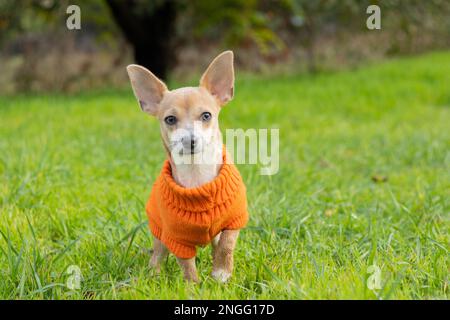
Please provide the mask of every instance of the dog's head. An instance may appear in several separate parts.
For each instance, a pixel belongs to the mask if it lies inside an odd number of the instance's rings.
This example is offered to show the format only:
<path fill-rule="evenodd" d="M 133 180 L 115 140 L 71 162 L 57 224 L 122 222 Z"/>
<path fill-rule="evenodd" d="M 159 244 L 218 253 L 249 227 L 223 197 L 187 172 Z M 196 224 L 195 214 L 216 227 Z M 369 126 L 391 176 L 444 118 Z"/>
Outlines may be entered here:
<path fill-rule="evenodd" d="M 146 68 L 138 65 L 128 65 L 127 70 L 130 78 L 134 93 L 138 100 L 142 110 L 156 117 L 160 122 L 161 133 L 164 145 L 170 154 L 191 155 L 202 152 L 208 144 L 213 143 L 214 139 L 220 135 L 218 117 L 221 107 L 233 98 L 234 86 L 233 52 L 225 51 L 215 58 L 201 77 L 199 87 L 186 87 L 173 90 L 169 90 L 165 84 Z"/>

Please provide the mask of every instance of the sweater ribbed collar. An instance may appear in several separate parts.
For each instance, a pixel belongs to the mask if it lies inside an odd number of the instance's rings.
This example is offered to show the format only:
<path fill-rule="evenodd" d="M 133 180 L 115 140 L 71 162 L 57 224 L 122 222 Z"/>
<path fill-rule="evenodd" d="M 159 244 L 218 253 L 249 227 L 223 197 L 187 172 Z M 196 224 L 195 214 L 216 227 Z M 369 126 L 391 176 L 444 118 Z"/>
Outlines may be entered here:
<path fill-rule="evenodd" d="M 233 163 L 227 157 L 227 153 L 224 146 L 223 157 L 223 161 L 222 166 L 217 176 L 211 181 L 198 187 L 192 188 L 186 188 L 180 185 L 174 180 L 170 163 L 168 158 L 164 163 L 161 173 L 160 181 L 161 185 L 161 195 L 167 204 L 180 210 L 186 211 L 199 212 L 209 210 L 218 206 L 225 205 L 235 198 L 239 189 L 239 185 L 243 183 L 239 172 Z"/>

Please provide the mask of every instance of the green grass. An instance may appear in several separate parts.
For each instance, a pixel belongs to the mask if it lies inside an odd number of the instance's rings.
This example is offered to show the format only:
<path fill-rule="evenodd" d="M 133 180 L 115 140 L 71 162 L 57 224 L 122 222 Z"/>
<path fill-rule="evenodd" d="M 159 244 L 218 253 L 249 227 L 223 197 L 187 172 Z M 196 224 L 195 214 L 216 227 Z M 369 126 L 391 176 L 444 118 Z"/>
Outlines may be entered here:
<path fill-rule="evenodd" d="M 148 262 L 152 239 L 146 224 L 144 204 L 164 158 L 157 121 L 141 113 L 131 91 L 88 93 L 76 96 L 24 96 L 0 98 L 0 299 L 99 299 L 103 298 L 148 299 L 208 298 L 221 299 L 448 299 L 449 272 L 450 130 L 450 51 L 413 58 L 398 59 L 352 71 L 312 76 L 281 76 L 261 79 L 256 76 L 238 76 L 235 100 L 222 111 L 220 128 L 280 128 L 280 172 L 273 176 L 259 176 L 259 166 L 243 165 L 239 167 L 247 185 L 250 216 L 249 226 L 241 234 L 235 254 L 235 272 L 229 284 L 218 284 L 208 276 L 211 269 L 210 248 L 200 249 L 197 262 L 202 284 L 186 285 L 172 255 L 159 277 L 150 276 Z M 66 288 L 69 265 L 79 266 L 83 277 L 79 291 Z M 375 292 L 367 288 L 368 269 L 373 263 L 381 269 L 381 289 Z M 372 176 L 387 176 L 387 182 L 373 182 Z"/>

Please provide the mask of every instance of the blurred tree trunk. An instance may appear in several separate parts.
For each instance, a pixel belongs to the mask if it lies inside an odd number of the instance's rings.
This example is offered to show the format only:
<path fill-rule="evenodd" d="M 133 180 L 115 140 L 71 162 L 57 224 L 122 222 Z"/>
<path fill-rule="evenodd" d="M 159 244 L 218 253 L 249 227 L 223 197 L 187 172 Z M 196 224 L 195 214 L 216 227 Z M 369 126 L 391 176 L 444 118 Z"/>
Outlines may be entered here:
<path fill-rule="evenodd" d="M 316 56 L 316 52 L 315 48 L 316 44 L 316 25 L 314 21 L 314 18 L 308 17 L 305 24 L 305 29 L 307 34 L 306 38 L 304 42 L 306 47 L 307 61 L 308 71 L 311 73 L 316 73 L 317 71 Z"/>
<path fill-rule="evenodd" d="M 174 63 L 175 58 L 173 44 L 174 31 L 176 14 L 176 5 L 174 1 L 160 1 L 156 4 L 151 1 L 146 2 L 140 1 L 106 0 L 115 21 L 133 47 L 135 62 L 147 68 L 160 78 L 166 79 L 169 69 Z"/>

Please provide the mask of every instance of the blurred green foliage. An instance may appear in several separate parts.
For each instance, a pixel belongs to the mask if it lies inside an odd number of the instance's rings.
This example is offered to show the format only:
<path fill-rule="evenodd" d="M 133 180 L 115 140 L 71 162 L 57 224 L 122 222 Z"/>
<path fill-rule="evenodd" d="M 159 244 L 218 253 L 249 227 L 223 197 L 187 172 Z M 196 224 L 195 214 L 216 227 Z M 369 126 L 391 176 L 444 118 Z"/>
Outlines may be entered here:
<path fill-rule="evenodd" d="M 68 56 L 76 50 L 93 52 L 108 51 L 111 63 L 104 66 L 107 71 L 127 59 L 134 50 L 134 61 L 139 56 L 149 57 L 149 61 L 160 62 L 162 78 L 176 66 L 176 60 L 182 56 L 184 48 L 195 48 L 193 56 L 205 53 L 220 46 L 245 51 L 238 62 L 252 70 L 262 70 L 261 66 L 287 61 L 292 62 L 300 61 L 308 70 L 313 72 L 324 69 L 326 54 L 334 65 L 354 64 L 380 56 L 416 53 L 431 50 L 450 48 L 450 0 L 315 0 L 214 0 L 130 0 L 120 6 L 127 14 L 126 20 L 135 26 L 127 34 L 111 13 L 111 1 L 103 0 L 0 0 L 0 54 L 4 63 L 1 67 L 0 90 L 7 84 L 18 82 L 22 84 L 12 86 L 24 91 L 29 90 L 33 81 L 43 83 L 35 62 L 52 50 L 56 66 L 61 66 L 64 58 L 73 66 L 74 58 Z M 68 33 L 66 26 L 66 8 L 72 4 L 80 5 L 81 11 L 82 33 Z M 367 8 L 372 3 L 381 7 L 382 31 L 370 31 L 366 28 Z M 79 64 L 79 70 L 71 73 L 101 78 L 110 77 L 105 70 L 96 75 L 87 73 L 86 69 L 100 64 L 92 54 Z M 159 13 L 161 8 L 170 3 L 169 19 Z M 5 56 L 17 56 L 21 58 L 6 67 Z M 162 30 L 160 21 L 170 21 L 168 30 Z M 156 55 L 154 43 L 163 43 L 161 50 Z M 155 71 L 156 67 L 137 62 Z M 139 41 L 130 41 L 130 34 L 136 37 Z M 62 83 L 66 81 L 59 79 L 52 82 Z M 144 51 L 137 56 L 138 48 Z M 165 60 L 174 61 L 171 65 Z M 52 69 L 54 65 L 43 68 Z M 383 47 L 376 53 L 377 47 Z"/>
<path fill-rule="evenodd" d="M 219 40 L 228 45 L 256 45 L 263 54 L 275 50 L 282 50 L 286 44 L 283 35 L 289 33 L 300 34 L 307 33 L 301 40 L 307 44 L 326 27 L 364 30 L 366 15 L 365 11 L 368 5 L 377 4 L 382 8 L 383 20 L 389 19 L 408 34 L 413 30 L 424 26 L 424 15 L 432 15 L 443 32 L 450 32 L 450 2 L 445 0 L 422 1 L 418 0 L 388 0 L 380 1 L 358 0 L 320 0 L 316 1 L 302 0 L 217 0 L 213 1 L 197 0 L 192 1 L 182 0 L 133 0 L 136 5 L 131 8 L 140 12 L 151 11 L 165 1 L 174 1 L 177 5 L 177 19 L 182 22 L 175 36 L 181 37 L 183 41 L 202 38 Z M 117 29 L 110 15 L 105 1 L 76 0 L 72 1 L 62 0 L 0 0 L 0 41 L 9 39 L 23 33 L 47 30 L 56 24 L 61 25 L 66 17 L 65 8 L 70 4 L 78 4 L 82 9 L 83 25 L 87 25 L 103 38 L 113 40 L 117 34 Z"/>
<path fill-rule="evenodd" d="M 96 1 L 82 0 L 71 1 L 67 0 L 23 0 L 19 1 L 11 0 L 0 0 L 0 46 L 9 40 L 13 40 L 22 35 L 26 35 L 53 32 L 58 33 L 66 31 L 65 27 L 65 23 L 67 16 L 66 9 L 69 5 L 74 4 L 78 5 L 83 9 L 81 10 L 83 28 L 90 30 L 92 34 L 96 34 L 99 41 L 106 40 L 115 40 L 118 30 L 113 21 L 109 15 L 108 9 L 104 1 L 94 0 Z"/>
<path fill-rule="evenodd" d="M 188 11 L 190 15 L 193 26 L 194 36 L 198 38 L 206 36 L 223 40 L 228 45 L 237 45 L 249 41 L 257 45 L 260 50 L 264 53 L 269 52 L 271 48 L 282 49 L 284 44 L 277 35 L 274 29 L 276 22 L 270 11 L 266 10 L 260 6 L 261 1 L 253 0 L 248 1 L 236 0 L 220 0 L 218 1 L 193 1 Z"/>

